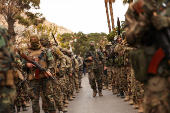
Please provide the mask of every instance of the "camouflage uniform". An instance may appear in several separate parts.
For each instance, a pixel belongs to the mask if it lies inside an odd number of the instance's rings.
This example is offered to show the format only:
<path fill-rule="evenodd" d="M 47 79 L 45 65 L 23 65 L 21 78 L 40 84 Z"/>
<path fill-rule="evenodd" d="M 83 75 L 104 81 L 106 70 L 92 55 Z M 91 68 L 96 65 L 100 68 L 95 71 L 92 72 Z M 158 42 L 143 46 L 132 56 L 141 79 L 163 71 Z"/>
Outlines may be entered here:
<path fill-rule="evenodd" d="M 54 85 L 56 90 L 55 93 L 55 98 L 57 101 L 56 100 L 57 104 L 56 102 L 57 105 L 58 103 L 59 111 L 67 111 L 67 110 L 64 106 L 64 104 L 67 104 L 67 97 L 68 91 L 66 83 L 66 59 L 64 55 L 60 50 L 60 49 L 55 46 L 53 46 L 52 49 L 54 56 L 55 61 L 54 76 L 58 79 L 58 83 L 59 85 Z M 57 90 L 61 90 L 63 91 L 59 93 L 58 91 L 57 93 Z M 60 85 L 60 87 L 58 86 Z"/>
<path fill-rule="evenodd" d="M 97 83 L 99 92 L 99 96 L 103 96 L 102 93 L 102 80 L 101 71 L 98 70 L 102 70 L 98 68 L 97 65 L 93 59 L 91 60 L 90 61 L 89 57 L 93 57 L 88 53 L 85 53 L 84 56 L 85 61 L 88 68 L 89 80 L 89 85 L 90 83 L 92 90 L 93 88 L 93 97 L 95 97 L 97 93 L 97 88 L 96 90 L 97 86 L 96 88 L 96 81 Z M 89 50 L 96 58 L 99 62 L 99 57 L 102 59 L 104 59 L 103 54 L 101 52 L 97 53 L 96 49 L 95 51 L 94 43 L 92 40 L 90 43 L 91 46 Z"/>
<path fill-rule="evenodd" d="M 16 66 L 12 69 L 14 69 L 14 78 L 16 87 L 17 95 L 14 105 L 18 106 L 17 107 L 17 112 L 20 112 L 20 108 L 22 105 L 23 111 L 27 111 L 26 106 L 26 100 L 24 96 L 24 81 L 23 76 L 19 70 L 17 69 L 20 69 L 21 71 L 22 66 L 22 62 L 20 60 L 20 55 L 16 53 L 15 56 L 15 61 L 17 65 L 18 66 Z"/>
<path fill-rule="evenodd" d="M 78 78 L 79 80 L 79 88 L 82 88 L 81 83 L 82 79 L 81 81 L 83 73 L 83 61 L 81 57 L 79 56 L 77 56 L 77 60 L 79 64 Z"/>
<path fill-rule="evenodd" d="M 139 45 L 138 50 L 134 50 L 131 54 L 131 58 L 133 59 L 132 63 L 133 69 L 134 67 L 135 75 L 136 79 L 140 81 L 141 82 L 145 83 L 145 87 L 144 108 L 144 112 L 147 113 L 170 113 L 170 80 L 170 74 L 168 61 L 169 59 L 164 58 L 160 59 L 162 54 L 155 54 L 161 50 L 160 48 L 169 49 L 168 45 L 165 48 L 163 46 L 168 44 L 169 42 L 169 38 L 165 43 L 164 39 L 169 37 L 169 35 L 164 37 L 163 35 L 165 35 L 164 30 L 165 32 L 169 26 L 170 28 L 170 18 L 168 17 L 162 16 L 158 14 L 157 16 L 153 16 L 153 12 L 156 11 L 158 6 L 155 0 L 148 0 L 150 1 L 145 0 L 145 7 L 142 7 L 148 9 L 147 11 L 140 15 L 137 15 L 133 8 L 133 4 L 129 5 L 129 8 L 125 16 L 126 16 L 125 27 L 127 42 L 131 45 L 135 47 L 137 47 L 134 45 Z M 159 62 L 153 66 L 153 62 Z M 167 55 L 164 49 L 163 54 L 165 52 L 165 56 Z M 157 0 L 157 2 L 163 1 L 161 0 Z M 154 66 L 158 67 L 155 70 Z M 153 59 L 157 56 L 156 60 Z M 167 12 L 167 15 L 169 15 L 169 12 Z M 167 6 L 168 10 L 169 6 Z M 150 69 L 152 68 L 153 70 Z"/>
<path fill-rule="evenodd" d="M 6 29 L 0 26 L 0 63 L 0 96 L 0 112 L 3 113 L 10 113 L 13 107 L 15 98 L 16 96 L 16 89 L 14 84 L 14 80 L 12 66 L 11 67 L 14 57 L 14 52 L 12 48 L 12 44 L 10 40 L 10 36 L 8 34 Z"/>
<path fill-rule="evenodd" d="M 42 90 L 45 97 L 48 107 L 50 113 L 54 113 L 56 110 L 54 99 L 52 84 L 52 81 L 45 77 L 44 73 L 33 67 L 34 68 L 30 68 L 29 72 L 28 79 L 30 83 L 29 86 L 29 95 L 32 101 L 32 108 L 34 113 L 40 113 L 39 100 L 40 93 Z M 45 48 L 40 46 L 38 36 L 36 35 L 31 35 L 30 38 L 31 47 L 28 50 L 28 57 L 36 61 L 44 68 L 48 71 L 50 71 L 51 68 L 52 70 L 53 64 L 53 57 L 50 50 L 46 50 Z M 38 57 L 43 51 L 44 53 L 44 54 L 42 58 L 40 60 Z M 27 64 L 28 66 L 28 63 Z"/>
<path fill-rule="evenodd" d="M 105 65 L 107 68 L 108 69 L 103 71 L 107 71 L 106 79 L 105 83 L 106 87 L 106 90 L 109 84 L 109 90 L 113 89 L 111 87 L 111 86 L 113 74 L 112 68 L 113 62 L 113 58 L 109 58 L 106 54 L 105 61 Z M 110 50 L 110 46 L 112 46 L 112 44 L 110 43 L 108 43 L 105 48 L 106 49 L 106 53 L 109 54 Z"/>
<path fill-rule="evenodd" d="M 56 76 L 54 66 L 51 70 L 52 74 L 55 78 L 57 78 L 55 82 L 57 82 L 57 84 L 53 82 L 53 91 L 54 99 L 55 103 L 58 108 L 59 111 L 63 111 L 63 92 L 62 92 L 58 76 Z M 55 59 L 57 55 L 56 50 L 56 46 L 51 45 L 50 49 L 49 46 L 49 42 L 48 35 L 42 34 L 40 38 L 40 41 L 42 46 L 48 48 L 46 49 L 52 50 L 52 54 L 54 59 L 54 62 L 57 60 Z M 42 107 L 44 111 L 44 112 L 48 112 L 49 109 L 44 95 L 43 96 L 43 92 L 41 93 L 42 101 Z"/>

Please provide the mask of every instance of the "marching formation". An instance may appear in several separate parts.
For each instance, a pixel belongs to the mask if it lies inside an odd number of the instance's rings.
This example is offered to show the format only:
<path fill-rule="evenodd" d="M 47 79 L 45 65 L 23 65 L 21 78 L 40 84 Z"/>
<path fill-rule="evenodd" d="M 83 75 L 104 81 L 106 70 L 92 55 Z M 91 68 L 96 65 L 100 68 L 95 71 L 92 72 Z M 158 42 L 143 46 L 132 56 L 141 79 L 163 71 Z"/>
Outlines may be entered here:
<path fill-rule="evenodd" d="M 96 98 L 97 94 L 101 97 L 103 96 L 102 90 L 109 90 L 118 97 L 124 98 L 124 101 L 129 101 L 129 105 L 133 105 L 134 109 L 138 109 L 138 113 L 170 113 L 170 70 L 170 34 L 169 1 L 167 1 L 167 10 L 158 9 L 159 5 L 162 4 L 162 0 L 139 0 L 135 3 L 131 2 L 125 16 L 126 17 L 124 30 L 121 35 L 115 36 L 113 42 L 108 42 L 105 48 L 100 47 L 100 49 L 95 48 L 95 42 L 90 40 L 89 45 L 90 48 L 84 47 L 85 54 L 83 58 L 78 55 L 74 55 L 71 51 L 61 47 L 56 43 L 50 42 L 48 35 L 44 34 L 40 36 L 36 35 L 31 35 L 29 38 L 30 42 L 19 48 L 14 47 L 11 42 L 11 38 L 6 29 L 0 26 L 0 113 L 20 112 L 21 108 L 25 111 L 27 111 L 27 106 L 30 106 L 30 100 L 32 103 L 32 107 L 33 113 L 40 113 L 40 108 L 39 101 L 41 96 L 42 102 L 42 108 L 45 113 L 56 113 L 57 109 L 61 113 L 66 112 L 70 101 L 74 100 L 76 93 L 80 92 L 82 75 L 88 73 L 89 83 L 93 91 L 92 96 Z"/>

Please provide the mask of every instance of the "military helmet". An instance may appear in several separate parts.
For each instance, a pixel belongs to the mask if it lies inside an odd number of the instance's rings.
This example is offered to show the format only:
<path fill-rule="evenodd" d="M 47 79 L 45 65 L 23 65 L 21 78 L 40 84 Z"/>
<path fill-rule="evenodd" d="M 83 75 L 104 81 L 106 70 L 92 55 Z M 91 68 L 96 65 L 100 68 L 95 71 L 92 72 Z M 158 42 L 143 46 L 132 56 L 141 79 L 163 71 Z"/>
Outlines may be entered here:
<path fill-rule="evenodd" d="M 91 44 L 91 43 L 95 44 L 95 42 L 94 41 L 90 41 L 89 44 Z"/>
<path fill-rule="evenodd" d="M 47 34 L 43 34 L 40 36 L 40 40 L 49 40 L 48 37 L 48 35 Z"/>
<path fill-rule="evenodd" d="M 31 35 L 30 37 L 30 43 L 32 40 L 31 39 L 34 38 L 38 40 L 39 42 L 39 38 L 38 35 L 34 34 L 36 35 Z"/>

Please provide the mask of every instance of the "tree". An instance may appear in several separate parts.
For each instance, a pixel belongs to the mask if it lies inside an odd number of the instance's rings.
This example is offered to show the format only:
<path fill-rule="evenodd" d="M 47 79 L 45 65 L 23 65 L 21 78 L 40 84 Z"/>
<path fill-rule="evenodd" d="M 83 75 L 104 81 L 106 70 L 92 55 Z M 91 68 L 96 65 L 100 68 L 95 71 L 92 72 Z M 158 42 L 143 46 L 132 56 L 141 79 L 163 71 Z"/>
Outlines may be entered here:
<path fill-rule="evenodd" d="M 3 15 L 5 19 L 8 24 L 8 31 L 10 35 L 14 38 L 16 34 L 14 30 L 14 24 L 18 19 L 19 21 L 19 23 L 24 25 L 27 26 L 32 25 L 30 24 L 37 25 L 42 22 L 46 19 L 42 17 L 42 14 L 38 13 L 33 14 L 32 12 L 29 12 L 29 9 L 33 8 L 35 9 L 39 9 L 40 0 L 1 0 L 0 3 L 0 14 L 2 14 Z M 14 44 L 15 43 L 15 39 L 13 39 Z M 41 17 L 43 18 L 40 18 Z"/>
<path fill-rule="evenodd" d="M 109 3 L 110 13 L 112 25 L 112 31 L 114 28 L 114 23 L 113 12 L 112 3 L 116 2 L 114 1 L 116 0 L 103 0 L 105 1 L 105 5 L 107 18 L 108 25 L 109 29 L 109 34 L 111 32 L 110 21 L 108 11 L 108 7 L 107 3 Z"/>

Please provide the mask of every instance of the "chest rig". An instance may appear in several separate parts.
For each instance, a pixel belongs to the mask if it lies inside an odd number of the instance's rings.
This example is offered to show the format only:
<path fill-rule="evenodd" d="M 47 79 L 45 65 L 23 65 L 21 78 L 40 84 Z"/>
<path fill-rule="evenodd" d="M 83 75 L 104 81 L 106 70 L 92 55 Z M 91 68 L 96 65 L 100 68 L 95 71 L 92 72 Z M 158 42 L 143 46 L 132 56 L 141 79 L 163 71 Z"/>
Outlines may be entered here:
<path fill-rule="evenodd" d="M 38 50 L 34 50 L 36 51 L 30 50 L 28 51 L 29 53 L 28 57 L 33 60 L 37 62 L 40 66 L 46 70 L 47 70 L 47 65 L 48 67 L 47 60 L 47 56 L 45 55 L 43 55 L 41 59 L 38 58 L 40 54 L 41 54 L 44 50 L 46 55 L 46 51 L 45 48 L 41 48 Z M 43 78 L 45 77 L 44 73 L 36 68 L 35 67 L 30 69 L 30 73 L 28 77 L 28 80 L 36 79 Z"/>

